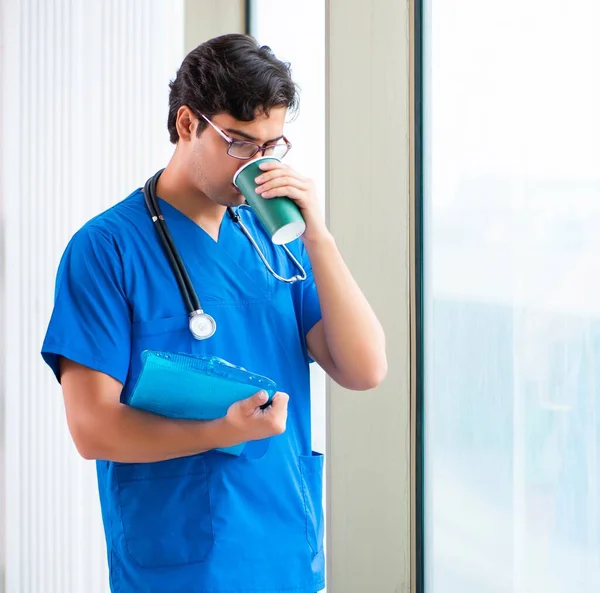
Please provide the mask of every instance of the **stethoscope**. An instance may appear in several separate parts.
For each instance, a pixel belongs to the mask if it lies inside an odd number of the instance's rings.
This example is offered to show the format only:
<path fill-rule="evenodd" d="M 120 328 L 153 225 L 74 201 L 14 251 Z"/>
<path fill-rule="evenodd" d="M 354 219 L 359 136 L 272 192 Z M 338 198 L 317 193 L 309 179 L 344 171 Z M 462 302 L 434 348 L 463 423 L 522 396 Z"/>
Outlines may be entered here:
<path fill-rule="evenodd" d="M 163 248 L 172 268 L 180 291 L 189 315 L 189 329 L 195 339 L 202 340 L 210 338 L 216 332 L 216 322 L 212 316 L 204 312 L 198 297 L 168 228 L 158 203 L 156 192 L 156 184 L 164 169 L 161 169 L 147 181 L 143 191 L 146 205 L 153 221 Z M 231 219 L 236 223 L 252 244 L 268 271 L 278 280 L 285 283 L 293 283 L 306 280 L 307 276 L 305 271 L 301 264 L 286 246 L 282 246 L 301 274 L 286 279 L 275 272 L 263 254 L 257 243 L 241 220 L 239 212 L 228 206 L 227 211 Z"/>

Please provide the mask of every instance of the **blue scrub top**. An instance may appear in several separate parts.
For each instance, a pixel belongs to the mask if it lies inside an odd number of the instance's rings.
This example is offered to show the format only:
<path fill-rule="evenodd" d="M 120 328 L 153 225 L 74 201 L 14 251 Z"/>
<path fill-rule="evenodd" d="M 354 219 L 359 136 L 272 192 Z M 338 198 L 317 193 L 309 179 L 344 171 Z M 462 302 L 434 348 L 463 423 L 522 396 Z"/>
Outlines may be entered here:
<path fill-rule="evenodd" d="M 322 488 L 323 456 L 311 450 L 309 359 L 305 335 L 322 318 L 309 258 L 300 239 L 288 246 L 307 271 L 308 280 L 290 285 L 273 279 L 238 226 L 225 214 L 217 242 L 177 209 L 160 199 L 160 206 L 204 309 L 217 320 L 217 332 L 210 340 L 196 341 L 188 330 L 188 316 L 174 276 L 147 211 L 140 189 L 120 203 L 87 223 L 70 241 L 58 269 L 54 309 L 42 350 L 43 357 L 58 377 L 58 359 L 60 355 L 122 381 L 125 395 L 132 387 L 141 368 L 140 354 L 145 348 L 216 356 L 273 379 L 290 397 L 286 433 L 271 438 L 258 456 L 237 457 L 216 451 L 155 463 L 96 462 L 112 593 L 312 593 L 324 587 Z M 251 211 L 244 207 L 239 213 L 276 272 L 288 278 L 298 272 L 281 247 L 274 246 Z"/>

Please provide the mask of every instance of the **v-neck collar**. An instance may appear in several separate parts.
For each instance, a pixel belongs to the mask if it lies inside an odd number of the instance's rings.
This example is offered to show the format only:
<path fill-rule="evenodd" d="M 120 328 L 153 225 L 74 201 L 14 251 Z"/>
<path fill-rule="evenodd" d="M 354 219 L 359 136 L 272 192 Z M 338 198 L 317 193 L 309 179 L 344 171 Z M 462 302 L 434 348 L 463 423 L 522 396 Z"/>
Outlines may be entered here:
<path fill-rule="evenodd" d="M 223 245 L 225 237 L 228 232 L 232 222 L 227 212 L 225 210 L 219 229 L 219 234 L 217 239 L 210 235 L 204 228 L 178 209 L 165 200 L 159 197 L 158 199 L 160 207 L 166 219 L 168 211 L 169 218 L 171 218 L 180 221 L 187 226 L 191 225 L 196 229 L 209 241 L 215 245 Z"/>
<path fill-rule="evenodd" d="M 235 271 L 231 278 L 239 287 L 243 287 L 244 298 L 256 298 L 257 293 L 260 298 L 270 293 L 268 288 L 262 289 L 263 283 L 268 280 L 266 271 L 254 249 L 241 230 L 235 228 L 237 225 L 226 211 L 222 219 L 219 235 L 219 240 L 215 241 L 201 226 L 169 203 L 159 198 L 161 208 L 168 227 L 172 224 L 171 229 L 176 247 L 178 242 L 177 226 L 179 231 L 200 243 L 195 245 L 181 243 L 181 256 L 192 270 L 194 265 L 199 265 L 203 268 L 208 264 L 215 265 L 222 270 Z M 255 277 L 240 262 L 240 249 L 252 251 L 250 257 L 255 258 L 262 282 Z"/>

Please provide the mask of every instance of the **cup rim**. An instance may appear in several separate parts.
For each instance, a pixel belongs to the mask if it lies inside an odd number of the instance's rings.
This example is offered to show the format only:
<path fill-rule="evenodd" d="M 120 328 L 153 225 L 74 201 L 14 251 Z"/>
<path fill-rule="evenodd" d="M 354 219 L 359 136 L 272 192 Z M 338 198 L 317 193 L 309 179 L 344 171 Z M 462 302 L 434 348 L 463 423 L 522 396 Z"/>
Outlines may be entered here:
<path fill-rule="evenodd" d="M 247 167 L 252 164 L 265 160 L 274 160 L 278 162 L 282 162 L 280 158 L 273 156 L 262 156 L 255 159 L 249 161 L 239 168 L 236 172 L 233 177 L 233 184 L 237 187 L 236 181 L 239 174 Z"/>

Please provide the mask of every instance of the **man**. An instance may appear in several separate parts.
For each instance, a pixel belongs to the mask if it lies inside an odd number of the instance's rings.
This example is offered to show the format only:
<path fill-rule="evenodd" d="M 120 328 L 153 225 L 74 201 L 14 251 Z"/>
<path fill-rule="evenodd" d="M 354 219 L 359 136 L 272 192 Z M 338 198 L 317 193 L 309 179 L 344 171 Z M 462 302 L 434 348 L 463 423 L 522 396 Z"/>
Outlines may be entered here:
<path fill-rule="evenodd" d="M 324 587 L 322 504 L 322 455 L 311 451 L 309 361 L 314 360 L 338 383 L 352 390 L 373 389 L 386 375 L 385 338 L 378 320 L 349 272 L 320 213 L 313 182 L 279 162 L 263 163 L 258 191 L 265 199 L 286 195 L 297 203 L 306 222 L 306 232 L 288 247 L 306 271 L 307 279 L 293 283 L 280 282 L 269 271 L 226 207 L 240 215 L 275 272 L 288 278 L 298 273 L 286 252 L 272 242 L 245 202 L 231 181 L 236 170 L 250 159 L 266 154 L 284 155 L 291 146 L 283 134 L 286 113 L 297 106 L 296 90 L 287 65 L 246 35 L 226 35 L 203 43 L 185 58 L 170 89 L 168 129 L 176 150 L 155 186 L 160 209 L 203 307 L 217 321 L 217 332 L 207 340 L 193 339 L 180 289 L 140 189 L 89 222 L 74 235 L 63 256 L 57 276 L 55 306 L 41 353 L 62 384 L 69 430 L 81 456 L 96 460 L 112 593 L 312 593 Z M 122 403 L 140 374 L 144 349 L 216 356 L 273 379 L 281 390 L 267 407 L 262 392 L 231 406 L 223 418 L 203 422 L 172 419 L 138 410 Z M 220 450 L 246 441 L 245 455 L 235 456 Z"/>

